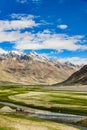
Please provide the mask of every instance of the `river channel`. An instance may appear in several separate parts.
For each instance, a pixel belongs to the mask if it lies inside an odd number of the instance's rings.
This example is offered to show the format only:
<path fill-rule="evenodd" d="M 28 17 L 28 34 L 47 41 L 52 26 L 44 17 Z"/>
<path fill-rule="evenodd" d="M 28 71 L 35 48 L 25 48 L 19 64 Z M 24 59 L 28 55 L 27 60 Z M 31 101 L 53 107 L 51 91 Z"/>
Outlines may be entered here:
<path fill-rule="evenodd" d="M 51 120 L 57 122 L 68 123 L 71 124 L 69 123 L 74 123 L 78 121 L 80 121 L 87 118 L 86 116 L 75 115 L 71 114 L 66 114 L 60 113 L 50 112 L 48 111 L 35 109 L 23 106 L 14 104 L 13 103 L 5 102 L 0 102 L 0 104 L 1 104 L 12 107 L 21 108 L 23 111 L 24 112 L 28 114 L 26 116 L 37 118 L 48 120 Z M 87 128 L 74 125 L 73 126 L 80 129 L 81 130 L 87 130 Z"/>

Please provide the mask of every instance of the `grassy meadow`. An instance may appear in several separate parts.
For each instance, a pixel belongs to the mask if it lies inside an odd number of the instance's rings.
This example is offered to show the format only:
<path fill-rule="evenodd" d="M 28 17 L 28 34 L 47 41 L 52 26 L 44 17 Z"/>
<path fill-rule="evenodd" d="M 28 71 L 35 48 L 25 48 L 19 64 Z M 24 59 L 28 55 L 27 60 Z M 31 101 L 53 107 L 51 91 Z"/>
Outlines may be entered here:
<path fill-rule="evenodd" d="M 83 115 L 87 116 L 87 93 L 82 92 L 68 91 L 50 90 L 45 90 L 43 86 L 38 85 L 34 86 L 13 85 L 0 85 L 0 101 L 5 102 L 10 102 L 12 103 L 21 105 L 30 107 L 31 108 L 36 108 L 42 110 L 47 110 L 55 112 L 63 113 L 67 113 L 74 114 Z M 2 122 L 0 122 L 0 130 L 21 130 L 26 126 L 26 130 L 44 130 L 62 130 L 66 128 L 68 130 L 73 130 L 77 128 L 69 128 L 70 126 L 60 124 L 51 122 L 48 123 L 48 121 L 41 120 L 30 118 L 26 119 L 23 117 L 17 116 L 19 115 L 12 114 L 8 116 L 8 114 L 4 114 L 0 113 L 0 119 L 2 119 Z M 86 121 L 76 123 L 79 125 L 86 126 L 87 122 L 87 120 L 84 120 Z M 4 123 L 8 125 L 5 125 L 10 127 L 8 128 L 7 126 L 5 129 Z M 0 104 L 0 108 L 4 107 L 2 106 L 4 105 Z M 12 121 L 11 125 L 10 126 L 9 122 Z M 33 124 L 29 126 L 28 123 Z M 16 123 L 18 127 L 17 129 L 16 127 Z M 36 128 L 35 126 L 37 126 L 37 129 Z M 21 125 L 22 123 L 23 125 L 23 126 Z M 41 126 L 42 124 L 43 128 Z M 17 119 L 18 117 L 18 121 Z"/>
<path fill-rule="evenodd" d="M 87 93 L 81 92 L 62 91 L 54 90 L 53 91 L 49 90 L 43 90 L 42 87 L 44 86 L 17 86 L 12 85 L 8 86 L 0 86 L 0 101 L 13 102 L 11 103 L 19 104 L 24 106 L 28 106 L 32 108 L 42 109 L 43 110 L 47 110 L 55 112 L 67 113 L 74 114 L 87 115 Z"/>
<path fill-rule="evenodd" d="M 0 130 L 65 130 L 63 129 L 72 130 L 79 130 L 79 129 L 72 126 L 69 126 L 65 124 L 63 124 L 52 122 L 39 119 L 36 119 L 27 117 L 27 118 L 22 115 L 10 114 L 4 114 L 0 113 L 0 120 L 1 118 L 0 123 Z"/>

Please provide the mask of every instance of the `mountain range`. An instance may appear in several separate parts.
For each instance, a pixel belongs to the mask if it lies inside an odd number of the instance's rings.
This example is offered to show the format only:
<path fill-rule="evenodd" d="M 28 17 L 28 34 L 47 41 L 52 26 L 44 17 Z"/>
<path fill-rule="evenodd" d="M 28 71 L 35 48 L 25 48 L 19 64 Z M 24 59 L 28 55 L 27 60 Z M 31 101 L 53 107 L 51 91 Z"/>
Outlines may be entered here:
<path fill-rule="evenodd" d="M 60 83 L 56 84 L 57 85 L 76 85 L 74 84 L 83 85 L 87 85 L 87 65 L 84 66 L 78 71 L 74 73 L 66 80 Z"/>
<path fill-rule="evenodd" d="M 72 74 L 81 68 L 82 67 L 78 65 L 74 65 L 70 63 L 62 63 L 57 60 L 53 60 L 45 56 L 37 54 L 38 53 L 33 52 L 26 54 L 20 53 L 10 52 L 6 54 L 0 54 L 0 83 L 6 83 L 29 84 L 53 84 L 59 82 L 61 82 L 65 80 Z"/>

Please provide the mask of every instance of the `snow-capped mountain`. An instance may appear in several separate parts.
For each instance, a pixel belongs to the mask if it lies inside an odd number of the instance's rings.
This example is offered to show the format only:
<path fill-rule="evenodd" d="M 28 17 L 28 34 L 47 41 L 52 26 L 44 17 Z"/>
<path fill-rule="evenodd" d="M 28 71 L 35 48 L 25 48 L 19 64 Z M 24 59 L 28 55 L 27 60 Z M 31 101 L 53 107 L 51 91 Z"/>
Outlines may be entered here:
<path fill-rule="evenodd" d="M 51 84 L 62 81 L 69 77 L 73 72 L 77 71 L 80 67 L 80 66 L 71 65 L 71 64 L 62 63 L 56 60 L 51 60 L 50 58 L 43 56 L 45 55 L 40 55 L 34 52 L 32 52 L 27 54 L 12 52 L 10 52 L 6 54 L 1 54 L 0 57 L 0 82 L 17 83 L 35 84 L 42 84 L 46 83 L 47 84 Z"/>

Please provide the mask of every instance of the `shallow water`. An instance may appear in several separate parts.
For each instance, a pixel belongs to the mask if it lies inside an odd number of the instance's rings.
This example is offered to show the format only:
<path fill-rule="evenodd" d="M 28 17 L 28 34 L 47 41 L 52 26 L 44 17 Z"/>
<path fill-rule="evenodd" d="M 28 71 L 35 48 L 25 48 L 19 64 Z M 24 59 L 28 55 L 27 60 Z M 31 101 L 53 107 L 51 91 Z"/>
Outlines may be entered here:
<path fill-rule="evenodd" d="M 16 105 L 12 103 L 4 102 L 0 102 L 0 104 L 7 105 L 8 106 L 21 108 L 25 111 L 23 112 L 27 112 L 27 115 L 26 116 L 38 118 L 47 120 L 51 120 L 57 122 L 70 123 L 74 122 L 72 123 L 79 121 L 83 120 L 83 119 L 87 118 L 86 116 L 75 115 L 71 114 L 67 114 L 59 113 L 51 112 L 43 110 L 33 109 L 34 108 L 25 107 L 20 105 Z M 87 128 L 74 125 L 71 126 L 75 126 L 75 127 L 80 129 L 81 130 L 87 130 Z"/>
<path fill-rule="evenodd" d="M 41 111 L 43 112 L 36 112 L 33 114 L 31 116 L 43 119 L 53 120 L 56 121 L 69 122 L 70 123 L 80 121 L 86 118 L 87 118 L 87 117 L 83 116 L 76 115 L 66 114 L 57 113 L 51 112 Z"/>

